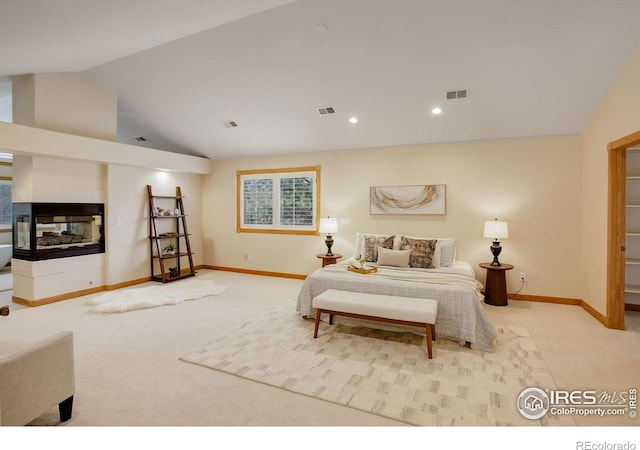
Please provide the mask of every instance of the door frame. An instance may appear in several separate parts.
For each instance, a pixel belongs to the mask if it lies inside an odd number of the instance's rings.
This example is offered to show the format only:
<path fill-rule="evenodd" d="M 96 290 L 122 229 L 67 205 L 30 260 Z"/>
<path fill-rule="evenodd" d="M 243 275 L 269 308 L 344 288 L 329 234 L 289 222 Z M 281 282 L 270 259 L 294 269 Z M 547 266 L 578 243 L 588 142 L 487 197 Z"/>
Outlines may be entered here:
<path fill-rule="evenodd" d="M 607 147 L 608 153 L 608 220 L 607 253 L 607 282 L 606 327 L 616 329 L 625 330 L 624 316 L 625 312 L 624 294 L 625 284 L 625 257 L 626 223 L 626 159 L 627 149 L 640 144 L 640 130 L 617 140 L 610 142 Z"/>

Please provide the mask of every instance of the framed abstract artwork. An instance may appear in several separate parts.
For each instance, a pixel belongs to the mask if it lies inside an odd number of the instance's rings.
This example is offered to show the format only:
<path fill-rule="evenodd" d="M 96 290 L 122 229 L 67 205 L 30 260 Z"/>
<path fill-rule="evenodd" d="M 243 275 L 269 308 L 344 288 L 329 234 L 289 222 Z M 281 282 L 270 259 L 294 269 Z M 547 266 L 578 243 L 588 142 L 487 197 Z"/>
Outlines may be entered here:
<path fill-rule="evenodd" d="M 385 214 L 426 215 L 444 215 L 446 211 L 446 185 L 408 185 L 406 186 L 376 186 L 370 187 L 370 214 L 374 215 Z"/>

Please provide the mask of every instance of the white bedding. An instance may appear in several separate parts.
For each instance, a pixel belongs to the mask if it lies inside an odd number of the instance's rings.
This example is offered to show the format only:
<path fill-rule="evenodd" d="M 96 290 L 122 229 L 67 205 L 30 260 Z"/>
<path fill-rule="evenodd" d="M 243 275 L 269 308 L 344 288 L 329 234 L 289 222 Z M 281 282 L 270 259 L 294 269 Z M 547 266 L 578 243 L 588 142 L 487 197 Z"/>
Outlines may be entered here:
<path fill-rule="evenodd" d="M 451 267 L 441 267 L 434 269 L 409 269 L 393 267 L 378 266 L 378 272 L 364 275 L 348 271 L 347 266 L 355 260 L 349 259 L 339 263 L 319 269 L 307 277 L 298 296 L 297 309 L 302 316 L 314 318 L 315 310 L 311 307 L 312 299 L 326 290 L 331 289 L 419 298 L 428 298 L 438 301 L 438 313 L 436 323 L 436 331 L 438 336 L 448 337 L 461 342 L 469 342 L 472 348 L 484 351 L 493 351 L 493 341 L 498 336 L 481 303 L 483 297 L 479 290 L 483 287 L 475 278 L 475 274 L 469 263 L 462 261 L 455 261 Z"/>

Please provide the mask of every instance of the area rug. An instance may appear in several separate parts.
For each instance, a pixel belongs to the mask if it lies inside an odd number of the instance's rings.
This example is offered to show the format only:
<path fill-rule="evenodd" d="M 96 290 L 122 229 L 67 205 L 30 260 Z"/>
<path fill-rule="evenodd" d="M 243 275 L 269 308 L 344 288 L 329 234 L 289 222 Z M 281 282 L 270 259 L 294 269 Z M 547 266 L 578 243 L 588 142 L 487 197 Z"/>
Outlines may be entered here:
<path fill-rule="evenodd" d="M 497 327 L 496 352 L 481 352 L 440 337 L 434 344 L 434 359 L 428 360 L 424 337 L 410 333 L 398 333 L 345 324 L 329 325 L 322 322 L 317 339 L 313 338 L 314 321 L 301 318 L 292 307 L 274 309 L 258 319 L 245 324 L 235 331 L 218 336 L 199 350 L 180 359 L 188 362 L 301 394 L 361 410 L 413 425 L 575 425 L 573 418 L 547 416 L 535 421 L 523 418 L 516 409 L 517 397 L 524 388 L 533 386 L 554 389 L 555 383 L 526 329 L 506 326 Z"/>
<path fill-rule="evenodd" d="M 175 281 L 168 284 L 161 284 L 145 287 L 112 291 L 101 294 L 89 300 L 87 304 L 93 306 L 88 310 L 93 313 L 118 313 L 167 305 L 176 305 L 185 301 L 194 300 L 213 295 L 218 295 L 227 290 L 226 286 L 217 284 L 214 280 L 198 280 L 190 278 L 185 280 Z"/>

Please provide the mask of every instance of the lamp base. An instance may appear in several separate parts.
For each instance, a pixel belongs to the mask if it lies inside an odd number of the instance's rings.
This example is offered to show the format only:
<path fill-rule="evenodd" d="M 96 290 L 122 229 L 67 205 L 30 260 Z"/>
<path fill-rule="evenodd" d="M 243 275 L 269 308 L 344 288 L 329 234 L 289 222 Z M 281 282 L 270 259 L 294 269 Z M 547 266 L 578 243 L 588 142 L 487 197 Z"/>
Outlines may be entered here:
<path fill-rule="evenodd" d="M 490 248 L 491 251 L 494 257 L 493 261 L 491 262 L 491 266 L 501 266 L 502 264 L 498 261 L 498 256 L 501 252 L 502 248 L 499 241 L 495 240 Z"/>
<path fill-rule="evenodd" d="M 329 234 L 326 239 L 325 242 L 325 243 L 327 247 L 327 252 L 325 256 L 334 256 L 331 249 L 334 241 L 333 240 L 332 236 Z"/>

